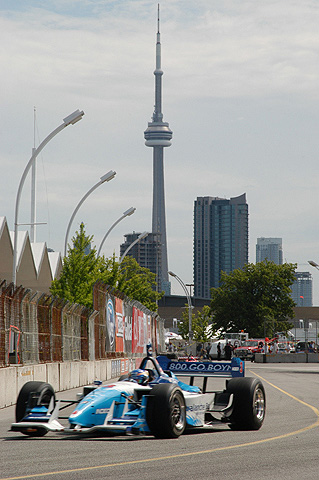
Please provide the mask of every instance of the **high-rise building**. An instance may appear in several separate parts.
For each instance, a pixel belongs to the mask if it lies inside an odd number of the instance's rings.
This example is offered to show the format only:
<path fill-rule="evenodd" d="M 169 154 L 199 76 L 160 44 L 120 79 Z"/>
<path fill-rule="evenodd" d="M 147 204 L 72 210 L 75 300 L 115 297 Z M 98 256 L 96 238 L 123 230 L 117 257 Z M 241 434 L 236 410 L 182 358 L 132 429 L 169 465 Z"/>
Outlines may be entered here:
<path fill-rule="evenodd" d="M 246 201 L 246 193 L 240 196 L 228 199 L 224 199 L 216 197 L 198 197 L 194 204 L 194 295 L 198 297 L 206 298 L 210 298 L 210 289 L 213 287 L 219 287 L 221 271 L 229 273 L 235 269 L 243 267 L 248 261 L 248 205 Z"/>
<path fill-rule="evenodd" d="M 307 272 L 295 272 L 294 277 L 295 275 L 295 280 L 291 287 L 292 293 L 292 298 L 296 304 L 297 307 L 313 307 L 313 302 L 312 291 L 313 279 L 311 273 Z"/>
<path fill-rule="evenodd" d="M 256 251 L 256 263 L 262 262 L 266 260 L 271 261 L 278 265 L 283 265 L 283 261 L 282 238 L 269 238 L 261 237 L 257 238 Z"/>
<path fill-rule="evenodd" d="M 158 238 L 157 234 L 149 233 L 146 238 L 142 239 L 135 244 L 129 251 L 129 255 L 133 256 L 137 262 L 141 267 L 148 268 L 152 272 L 156 274 L 156 278 L 160 291 L 160 287 L 158 279 L 161 278 L 161 271 L 159 270 L 161 263 L 161 244 Z M 132 243 L 136 241 L 140 234 L 140 233 L 133 232 L 125 235 L 125 241 L 120 247 L 120 258 L 126 250 Z"/>
<path fill-rule="evenodd" d="M 164 185 L 164 160 L 163 149 L 171 145 L 172 133 L 167 122 L 163 122 L 162 103 L 162 80 L 163 72 L 161 68 L 161 49 L 159 19 L 159 5 L 158 7 L 157 30 L 156 55 L 156 67 L 154 71 L 155 81 L 155 104 L 152 119 L 144 133 L 145 141 L 145 145 L 153 148 L 153 199 L 152 222 L 152 233 L 143 241 L 144 247 L 150 242 L 149 248 L 144 251 L 151 255 L 151 258 L 145 260 L 145 264 L 142 264 L 135 256 L 134 246 L 129 254 L 135 257 L 139 264 L 142 266 L 150 265 L 148 268 L 154 273 L 156 273 L 159 290 L 165 292 L 168 296 L 170 293 L 170 283 L 168 277 L 168 261 L 167 246 Z M 127 242 L 133 235 L 125 235 Z M 156 240 L 158 243 L 155 247 Z M 152 264 L 154 268 L 150 268 Z M 160 254 L 157 253 L 160 249 Z"/>

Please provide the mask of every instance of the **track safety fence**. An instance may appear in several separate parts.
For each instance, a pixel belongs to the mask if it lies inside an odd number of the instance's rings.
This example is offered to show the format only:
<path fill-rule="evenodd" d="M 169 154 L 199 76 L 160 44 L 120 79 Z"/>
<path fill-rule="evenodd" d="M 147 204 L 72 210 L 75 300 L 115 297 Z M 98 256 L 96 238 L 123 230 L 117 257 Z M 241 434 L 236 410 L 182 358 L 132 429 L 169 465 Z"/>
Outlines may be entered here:
<path fill-rule="evenodd" d="M 31 364 L 83 360 L 97 360 L 111 358 L 132 357 L 144 354 L 146 345 L 151 343 L 156 351 L 164 347 L 164 321 L 155 313 L 150 311 L 138 302 L 129 299 L 119 292 L 101 282 L 97 282 L 93 289 L 93 310 L 78 304 L 73 304 L 50 295 L 28 289 L 21 286 L 17 287 L 0 280 L 0 367 L 4 367 L 14 364 Z"/>

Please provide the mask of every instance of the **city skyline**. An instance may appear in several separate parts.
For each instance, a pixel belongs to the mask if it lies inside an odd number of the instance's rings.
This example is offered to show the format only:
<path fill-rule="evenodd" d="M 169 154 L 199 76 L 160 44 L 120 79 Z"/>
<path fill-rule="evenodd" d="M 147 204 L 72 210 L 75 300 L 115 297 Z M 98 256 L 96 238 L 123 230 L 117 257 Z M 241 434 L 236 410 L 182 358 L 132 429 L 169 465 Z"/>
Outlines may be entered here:
<path fill-rule="evenodd" d="M 290 1 L 290 9 L 284 1 L 234 3 L 202 1 L 195 2 L 161 1 L 161 28 L 166 34 L 162 48 L 165 61 L 165 114 L 174 133 L 174 145 L 165 168 L 166 213 L 169 268 L 179 275 L 185 283 L 193 283 L 193 203 L 197 196 L 211 195 L 226 198 L 246 192 L 250 208 L 249 231 L 249 261 L 254 263 L 256 239 L 262 236 L 282 237 L 285 243 L 284 261 L 298 263 L 298 271 L 312 271 L 314 287 L 314 304 L 319 305 L 319 272 L 307 265 L 308 260 L 319 262 L 318 244 L 319 228 L 316 218 L 318 209 L 317 174 L 318 143 L 316 137 L 319 67 L 316 61 L 318 36 L 316 17 L 318 6 Z M 0 6 L 0 18 L 3 40 L 1 53 L 5 72 L 0 98 L 3 114 L 1 118 L 1 215 L 6 217 L 13 231 L 14 204 L 19 181 L 36 139 L 36 145 L 70 113 L 78 108 L 86 112 L 83 120 L 54 139 L 38 158 L 37 220 L 48 224 L 37 228 L 37 240 L 62 253 L 66 228 L 74 207 L 86 191 L 110 169 L 117 171 L 117 179 L 99 188 L 82 207 L 73 224 L 72 238 L 82 220 L 97 246 L 111 224 L 130 206 L 137 208 L 134 216 L 127 218 L 112 233 L 102 249 L 105 255 L 119 254 L 119 247 L 127 231 L 143 231 L 151 222 L 152 186 L 152 167 L 142 134 L 153 94 L 151 63 L 154 58 L 154 35 L 157 1 L 129 1 L 89 3 L 48 1 L 44 3 L 13 1 Z M 25 183 L 20 223 L 30 221 L 30 188 Z M 179 286 L 172 280 L 172 294 L 180 294 Z M 33 110 L 36 106 L 36 132 L 34 132 Z"/>

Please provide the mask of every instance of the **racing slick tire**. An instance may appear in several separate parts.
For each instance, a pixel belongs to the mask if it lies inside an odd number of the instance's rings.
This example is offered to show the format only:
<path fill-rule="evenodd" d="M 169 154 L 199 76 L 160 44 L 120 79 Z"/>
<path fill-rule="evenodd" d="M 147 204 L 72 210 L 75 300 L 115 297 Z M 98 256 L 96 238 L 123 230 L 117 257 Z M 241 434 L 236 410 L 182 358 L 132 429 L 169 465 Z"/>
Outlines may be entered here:
<path fill-rule="evenodd" d="M 264 388 L 262 383 L 257 379 L 249 377 L 243 378 L 235 378 L 228 381 L 226 391 L 233 394 L 233 410 L 230 419 L 230 427 L 234 430 L 258 430 L 262 425 L 264 420 L 266 409 L 266 401 Z"/>
<path fill-rule="evenodd" d="M 34 381 L 30 381 L 24 384 L 19 393 L 17 400 L 15 414 L 17 423 L 21 421 L 26 415 L 26 410 L 30 394 L 33 393 L 39 393 L 38 405 L 42 405 L 48 407 L 53 396 L 55 403 L 55 393 L 53 387 L 49 384 L 44 382 Z M 47 433 L 47 429 L 39 428 L 33 432 L 21 430 L 21 434 L 22 433 L 29 436 L 43 436 Z"/>
<path fill-rule="evenodd" d="M 171 383 L 164 383 L 162 384 L 154 385 L 147 402 L 146 413 L 146 420 L 152 434 L 157 438 L 177 438 L 184 432 L 186 425 L 186 409 L 185 400 L 181 389 L 177 386 Z"/>

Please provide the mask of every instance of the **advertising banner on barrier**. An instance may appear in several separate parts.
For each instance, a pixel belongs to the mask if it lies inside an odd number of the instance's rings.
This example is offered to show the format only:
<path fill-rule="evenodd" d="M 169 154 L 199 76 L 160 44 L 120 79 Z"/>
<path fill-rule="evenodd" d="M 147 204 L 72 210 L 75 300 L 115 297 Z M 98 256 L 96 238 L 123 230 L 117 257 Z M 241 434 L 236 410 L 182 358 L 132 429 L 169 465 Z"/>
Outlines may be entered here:
<path fill-rule="evenodd" d="M 107 330 L 106 335 L 106 351 L 109 352 L 113 352 L 115 351 L 116 343 L 115 339 L 116 327 L 116 320 L 114 303 L 113 298 L 111 295 L 107 295 L 106 298 L 106 326 Z"/>
<path fill-rule="evenodd" d="M 122 299 L 118 298 L 115 298 L 115 310 L 116 310 L 115 314 L 116 320 L 115 324 L 116 338 L 116 352 L 123 352 L 124 350 L 124 328 L 123 307 L 123 303 Z"/>
<path fill-rule="evenodd" d="M 134 307 L 133 308 L 133 324 L 132 347 L 132 353 L 146 353 L 146 345 L 152 342 L 152 327 L 151 325 L 153 320 L 151 316 L 144 313 L 140 310 Z"/>
<path fill-rule="evenodd" d="M 108 353 L 145 354 L 147 344 L 151 343 L 154 350 L 162 351 L 160 346 L 164 338 L 163 333 L 164 329 L 163 320 L 142 306 L 137 306 L 138 302 L 134 302 L 134 307 L 132 301 L 121 296 L 117 297 L 113 288 L 106 285 L 101 282 L 97 282 L 94 287 L 94 309 L 100 312 L 95 321 L 95 345 L 99 346 L 95 348 L 96 354 L 96 358 L 104 358 Z"/>
<path fill-rule="evenodd" d="M 127 303 L 123 304 L 124 326 L 124 346 L 125 350 L 123 351 L 130 353 L 132 352 L 132 321 L 133 307 Z"/>

